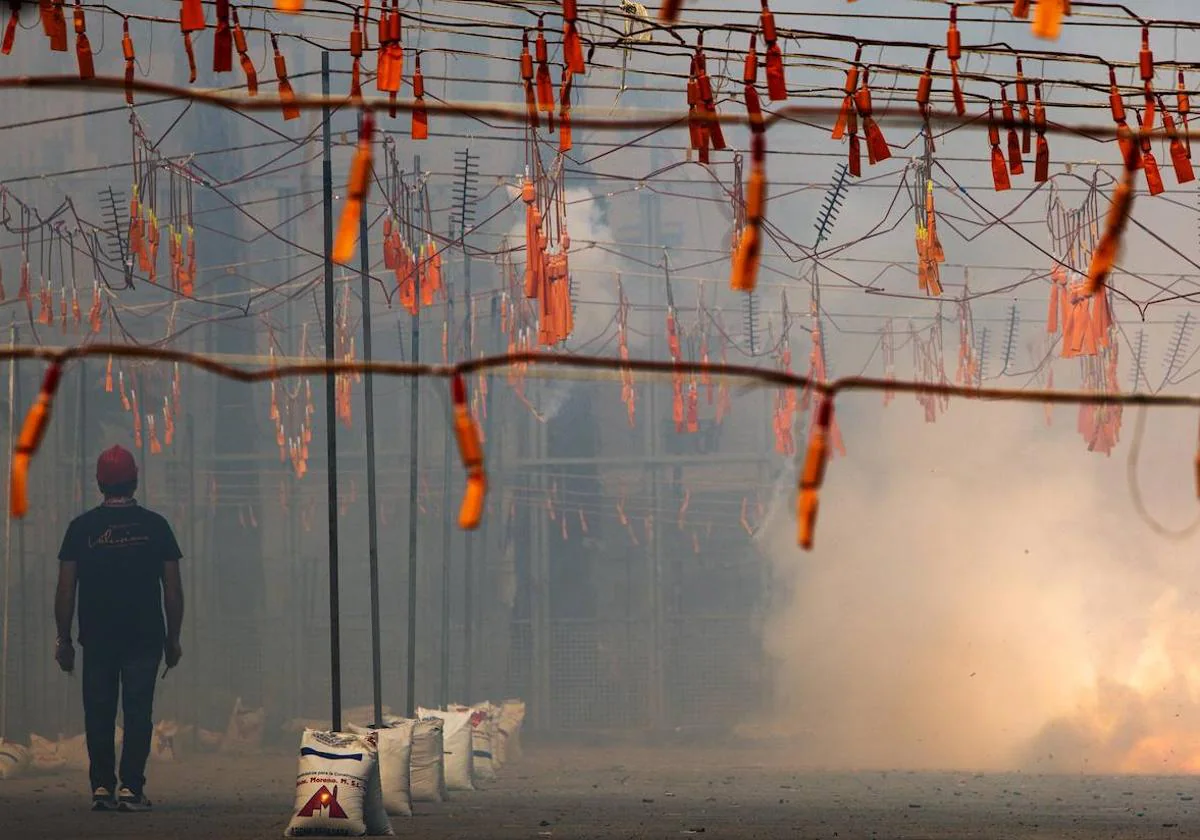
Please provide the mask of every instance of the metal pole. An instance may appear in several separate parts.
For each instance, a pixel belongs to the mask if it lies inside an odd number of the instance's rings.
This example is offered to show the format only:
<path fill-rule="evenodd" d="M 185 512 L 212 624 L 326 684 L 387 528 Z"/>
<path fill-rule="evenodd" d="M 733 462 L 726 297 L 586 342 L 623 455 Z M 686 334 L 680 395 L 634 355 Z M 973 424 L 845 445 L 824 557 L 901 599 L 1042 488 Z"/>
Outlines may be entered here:
<path fill-rule="evenodd" d="M 79 409 L 79 422 L 77 445 L 78 467 L 78 511 L 82 512 L 86 506 L 87 488 L 87 409 L 86 367 L 83 359 L 79 359 L 78 369 L 79 385 L 78 391 Z"/>
<path fill-rule="evenodd" d="M 451 644 L 450 630 L 452 545 L 453 532 L 451 522 L 451 481 L 452 443 L 450 429 L 446 427 L 444 438 L 442 534 L 443 557 L 442 562 L 441 625 L 441 668 L 439 694 L 439 702 L 442 708 L 448 708 L 450 694 Z M 446 307 L 446 324 L 451 333 L 447 342 L 447 354 L 449 363 L 454 361 L 454 354 L 451 346 L 453 342 L 453 297 L 447 294 Z M 471 699 L 468 694 L 463 701 L 470 703 Z"/>
<path fill-rule="evenodd" d="M 19 519 L 16 524 L 16 540 L 18 579 L 17 589 L 21 594 L 23 603 L 21 608 L 18 632 L 21 640 L 30 639 L 30 611 L 26 609 L 26 602 L 32 609 L 34 601 L 25 597 L 29 591 L 29 578 L 26 561 L 26 519 Z M 18 683 L 21 687 L 21 697 L 20 718 L 25 729 L 33 729 L 31 693 L 33 670 L 23 652 L 21 669 L 18 675 Z M 13 406 L 22 404 L 22 373 L 19 361 L 13 359 L 13 393 L 12 402 Z M 18 332 L 15 326 L 12 331 L 12 344 L 16 344 Z"/>
<path fill-rule="evenodd" d="M 190 620 L 189 645 L 199 653 L 198 642 L 197 615 L 200 602 L 199 570 L 201 564 L 197 554 L 197 520 L 196 495 L 204 489 L 197 488 L 195 466 L 196 459 L 195 418 L 190 411 L 186 418 L 188 497 L 187 560 L 186 564 L 189 583 L 188 600 L 192 606 L 188 611 Z M 191 735 L 191 745 L 194 750 L 199 742 L 199 724 L 201 719 L 200 698 L 200 658 L 189 669 L 191 676 L 191 700 L 193 724 Z"/>
<path fill-rule="evenodd" d="M 149 435 L 148 425 L 145 425 L 144 414 L 142 418 L 138 418 L 138 422 L 143 422 L 140 449 L 140 463 L 141 467 L 140 474 L 139 489 L 143 506 L 147 506 L 150 502 L 149 485 L 149 466 L 147 458 L 147 439 Z M 137 402 L 137 408 L 140 412 L 145 403 L 147 395 L 143 387 L 145 379 L 140 371 L 135 378 L 136 388 L 139 395 Z"/>
<path fill-rule="evenodd" d="M 419 378 L 413 377 L 410 384 L 410 480 L 408 562 L 408 591 L 406 692 L 407 714 L 409 718 L 415 717 L 416 707 L 415 685 L 416 679 L 416 642 L 418 511 L 419 469 Z M 420 317 L 418 308 L 411 318 L 411 356 L 413 363 L 420 363 Z M 414 158 L 415 184 L 419 194 L 421 169 L 420 156 Z M 421 292 L 419 271 L 414 273 L 414 293 L 419 304 Z"/>
<path fill-rule="evenodd" d="M 375 427 L 373 375 L 369 371 L 365 377 L 366 459 L 367 481 L 370 607 L 371 623 L 373 698 L 376 727 L 383 725 L 379 573 L 375 436 Z M 360 219 L 359 239 L 362 323 L 364 360 L 369 364 L 373 360 L 370 282 L 370 262 L 368 244 L 369 227 L 365 207 Z"/>
<path fill-rule="evenodd" d="M 341 731 L 341 686 L 338 523 L 336 412 L 336 380 L 332 371 L 325 374 L 326 387 L 327 463 L 329 553 L 330 660 L 331 684 L 331 729 Z M 334 359 L 333 218 L 333 200 L 331 142 L 331 112 L 327 100 L 322 109 L 324 213 L 324 320 L 326 361 L 332 363 Z M 330 64 L 328 51 L 321 51 L 322 92 L 326 98 L 330 93 Z"/>
<path fill-rule="evenodd" d="M 663 634 L 661 618 L 662 600 L 662 565 L 663 555 L 660 535 L 664 524 L 657 521 L 661 505 L 659 479 L 659 467 L 654 459 L 658 453 L 659 423 L 658 400 L 656 383 L 652 383 L 649 391 L 647 433 L 649 472 L 651 487 L 651 527 L 647 546 L 649 565 L 648 585 L 650 628 L 650 647 L 648 662 L 650 666 L 649 695 L 650 729 L 657 732 L 662 726 L 663 702 Z M 657 351 L 657 332 L 651 329 L 650 356 L 654 358 Z M 648 310 L 654 311 L 654 301 L 651 293 Z"/>
<path fill-rule="evenodd" d="M 472 531 L 464 532 L 464 680 L 465 702 L 469 703 L 473 702 L 473 690 L 474 614 L 474 578 L 473 547 L 474 541 Z M 466 227 L 462 230 L 464 262 L 464 337 L 466 358 L 470 359 L 474 356 L 472 323 L 474 313 L 473 308 L 471 270 L 471 258 L 466 246 Z M 464 168 L 464 182 L 470 167 L 469 150 L 467 162 Z"/>
<path fill-rule="evenodd" d="M 0 741 L 8 736 L 8 666 L 10 611 L 11 599 L 10 595 L 11 581 L 10 573 L 12 556 L 12 517 L 5 515 L 5 526 L 3 616 L 3 624 L 0 630 Z M 15 357 L 10 360 L 7 395 L 9 404 L 8 417 L 8 436 L 7 451 L 9 455 L 9 472 L 11 473 L 15 440 L 15 385 L 17 361 Z M 10 326 L 10 349 L 16 345 L 16 326 Z M 6 495 L 6 508 L 11 504 L 10 498 Z"/>

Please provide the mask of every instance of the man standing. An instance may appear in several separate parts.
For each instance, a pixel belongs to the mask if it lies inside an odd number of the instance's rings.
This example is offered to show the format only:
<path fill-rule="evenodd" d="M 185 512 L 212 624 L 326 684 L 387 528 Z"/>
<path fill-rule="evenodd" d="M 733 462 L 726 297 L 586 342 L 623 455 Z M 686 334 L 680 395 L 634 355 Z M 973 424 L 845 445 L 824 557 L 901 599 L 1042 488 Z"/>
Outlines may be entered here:
<path fill-rule="evenodd" d="M 151 746 L 153 697 L 160 661 L 172 668 L 181 660 L 180 636 L 184 605 L 179 566 L 181 553 L 169 523 L 161 516 L 138 505 L 134 498 L 138 480 L 137 465 L 131 453 L 117 445 L 99 455 L 96 477 L 104 502 L 70 522 L 59 553 L 60 569 L 55 605 L 57 629 L 56 660 L 64 672 L 73 672 L 75 655 L 71 634 L 78 589 L 80 647 L 84 647 L 82 685 L 93 810 L 147 811 L 151 805 L 144 792 L 144 773 Z M 115 751 L 115 726 L 119 693 L 124 715 L 124 740 L 119 770 L 119 791 Z"/>

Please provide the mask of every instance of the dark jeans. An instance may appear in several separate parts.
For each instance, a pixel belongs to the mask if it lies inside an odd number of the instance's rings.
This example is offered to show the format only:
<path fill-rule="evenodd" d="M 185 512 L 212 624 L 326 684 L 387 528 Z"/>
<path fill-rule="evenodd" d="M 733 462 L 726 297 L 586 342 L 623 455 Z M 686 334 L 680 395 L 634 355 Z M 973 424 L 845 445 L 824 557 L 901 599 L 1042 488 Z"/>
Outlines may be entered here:
<path fill-rule="evenodd" d="M 121 697 L 124 720 L 123 746 L 120 764 L 120 782 L 136 794 L 141 794 L 145 783 L 144 771 L 150 753 L 153 730 L 152 715 L 153 699 L 162 649 L 154 650 L 89 646 L 83 650 L 82 684 L 87 746 L 90 760 L 90 778 L 92 789 L 103 786 L 115 793 L 117 788 L 115 745 L 115 728 L 119 692 Z"/>

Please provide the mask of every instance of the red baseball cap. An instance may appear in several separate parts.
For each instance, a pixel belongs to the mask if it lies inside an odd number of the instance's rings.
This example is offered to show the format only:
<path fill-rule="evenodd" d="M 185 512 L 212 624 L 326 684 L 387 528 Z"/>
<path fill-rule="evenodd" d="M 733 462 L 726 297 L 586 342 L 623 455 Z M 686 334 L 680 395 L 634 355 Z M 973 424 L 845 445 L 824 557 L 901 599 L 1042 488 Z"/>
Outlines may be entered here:
<path fill-rule="evenodd" d="M 135 482 L 138 477 L 138 469 L 133 455 L 127 450 L 120 446 L 113 446 L 101 454 L 97 460 L 96 475 L 98 484 L 106 486 L 120 485 Z"/>

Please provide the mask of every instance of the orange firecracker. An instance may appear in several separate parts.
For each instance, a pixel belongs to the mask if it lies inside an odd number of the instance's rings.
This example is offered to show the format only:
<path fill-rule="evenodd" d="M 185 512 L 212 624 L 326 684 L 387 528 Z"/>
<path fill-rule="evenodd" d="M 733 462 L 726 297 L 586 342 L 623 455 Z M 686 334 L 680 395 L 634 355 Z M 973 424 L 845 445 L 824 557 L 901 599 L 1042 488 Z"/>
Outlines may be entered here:
<path fill-rule="evenodd" d="M 247 92 L 249 96 L 256 96 L 258 88 L 258 79 L 255 65 L 248 55 L 248 48 L 245 35 L 242 29 L 236 8 L 231 6 L 230 11 L 233 24 L 233 38 L 234 46 L 239 56 L 239 61 L 246 78 Z"/>
<path fill-rule="evenodd" d="M 52 403 L 60 381 L 62 369 L 61 364 L 55 361 L 48 367 L 36 400 L 26 416 L 11 459 L 10 474 L 10 517 L 21 519 L 28 511 L 28 471 L 31 460 L 40 447 L 50 420 Z"/>

